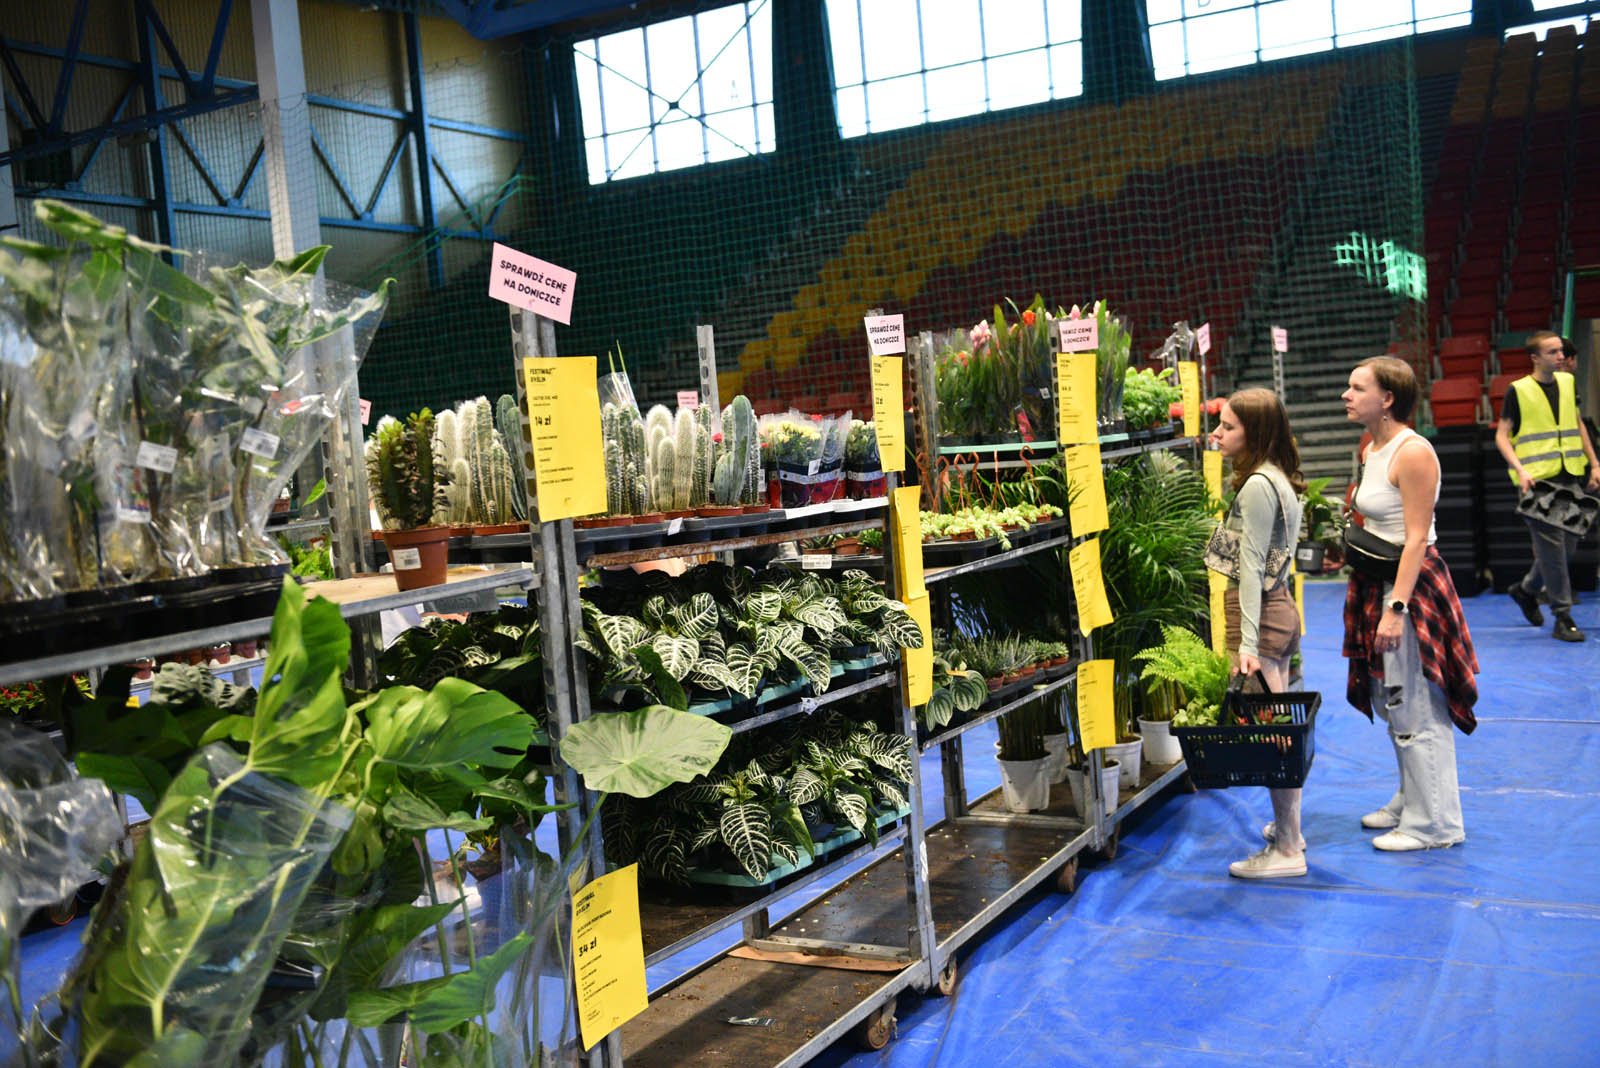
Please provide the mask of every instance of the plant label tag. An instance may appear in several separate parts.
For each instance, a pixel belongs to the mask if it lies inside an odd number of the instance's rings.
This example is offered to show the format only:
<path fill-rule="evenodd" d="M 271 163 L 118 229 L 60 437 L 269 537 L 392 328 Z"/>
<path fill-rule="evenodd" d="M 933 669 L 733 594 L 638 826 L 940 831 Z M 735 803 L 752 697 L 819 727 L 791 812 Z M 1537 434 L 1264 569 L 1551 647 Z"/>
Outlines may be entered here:
<path fill-rule="evenodd" d="M 1084 751 L 1104 748 L 1118 743 L 1114 709 L 1114 689 L 1115 661 L 1107 659 L 1087 661 L 1079 666 L 1077 674 L 1078 712 L 1082 744 Z"/>
<path fill-rule="evenodd" d="M 68 423 L 67 430 L 69 437 L 78 440 L 82 440 L 93 436 L 97 428 L 95 420 L 90 409 L 80 409 Z"/>
<path fill-rule="evenodd" d="M 1069 550 L 1069 568 L 1077 610 L 1080 633 L 1088 637 L 1097 627 L 1114 622 L 1114 615 L 1105 591 L 1098 538 L 1090 538 Z"/>
<path fill-rule="evenodd" d="M 807 471 L 808 476 L 815 476 L 819 471 L 821 460 L 809 460 Z"/>
<path fill-rule="evenodd" d="M 832 566 L 833 558 L 831 554 L 809 554 L 801 554 L 800 563 L 802 570 L 829 570 Z"/>
<path fill-rule="evenodd" d="M 730 1025 L 739 1026 L 764 1027 L 772 1026 L 775 1022 L 775 1018 L 765 1017 L 728 1017 L 725 1022 Z"/>
<path fill-rule="evenodd" d="M 1197 436 L 1201 430 L 1200 414 L 1201 410 L 1199 366 L 1196 361 L 1179 361 L 1178 366 L 1178 383 L 1181 395 L 1183 414 L 1183 432 L 1186 437 Z"/>
<path fill-rule="evenodd" d="M 1098 348 L 1098 320 L 1092 316 L 1087 318 L 1057 320 L 1060 342 L 1060 350 L 1065 353 L 1097 352 Z"/>
<path fill-rule="evenodd" d="M 1049 400 L 1051 396 L 1051 390 L 1047 387 L 1039 389 L 1039 394 L 1041 399 Z"/>
<path fill-rule="evenodd" d="M 497 242 L 493 244 L 488 296 L 566 325 L 570 326 L 575 272 L 521 253 Z"/>
<path fill-rule="evenodd" d="M 1275 326 L 1271 328 L 1272 344 L 1274 352 L 1283 353 L 1288 352 L 1287 332 L 1285 328 Z"/>
<path fill-rule="evenodd" d="M 275 458 L 280 446 L 280 440 L 278 436 L 256 428 L 248 428 L 242 432 L 239 446 L 240 450 L 269 460 Z"/>
<path fill-rule="evenodd" d="M 392 555 L 392 559 L 395 570 L 400 571 L 418 570 L 421 566 L 420 552 L 417 548 L 408 547 L 404 548 L 397 548 Z"/>
<path fill-rule="evenodd" d="M 904 422 L 904 358 L 899 356 L 872 356 L 870 360 L 870 377 L 874 427 L 880 458 L 880 469 L 884 471 L 900 471 L 904 466 L 903 426 Z"/>
<path fill-rule="evenodd" d="M 915 707 L 926 704 L 933 694 L 933 635 L 930 596 L 924 587 L 919 593 L 902 598 L 908 614 L 921 632 L 923 640 L 921 648 L 914 649 L 902 648 L 904 669 L 904 693 L 906 705 Z"/>
<path fill-rule="evenodd" d="M 798 714 L 803 715 L 810 715 L 814 713 L 819 706 L 816 697 L 802 697 L 798 703 Z"/>
<path fill-rule="evenodd" d="M 1205 322 L 1196 330 L 1196 340 L 1198 349 L 1201 355 L 1205 355 L 1209 353 L 1211 348 L 1211 334 L 1209 322 Z"/>
<path fill-rule="evenodd" d="M 1208 601 L 1210 618 L 1211 644 L 1213 652 L 1221 656 L 1227 655 L 1226 630 L 1226 607 L 1225 596 L 1228 579 L 1220 573 L 1207 569 L 1209 591 Z"/>
<path fill-rule="evenodd" d="M 572 895 L 571 963 L 583 1047 L 588 1049 L 648 1006 L 639 900 L 637 864 L 631 864 L 588 883 Z"/>
<path fill-rule="evenodd" d="M 372 408 L 372 402 L 368 399 L 362 397 L 359 401 L 359 411 L 361 424 L 364 426 L 370 424 L 370 416 Z"/>
<path fill-rule="evenodd" d="M 698 391 L 694 390 L 679 390 L 677 393 L 677 404 L 679 408 L 690 410 L 694 410 L 698 408 L 699 404 L 699 398 Z"/>
<path fill-rule="evenodd" d="M 178 455 L 176 448 L 147 441 L 140 441 L 135 458 L 135 466 L 170 474 L 175 468 Z"/>
<path fill-rule="evenodd" d="M 906 351 L 903 319 L 903 315 L 864 316 L 864 323 L 869 344 L 869 351 L 872 356 L 886 356 L 902 354 Z"/>
<path fill-rule="evenodd" d="M 683 526 L 683 517 L 676 517 L 668 522 L 666 533 L 669 537 L 681 533 Z"/>

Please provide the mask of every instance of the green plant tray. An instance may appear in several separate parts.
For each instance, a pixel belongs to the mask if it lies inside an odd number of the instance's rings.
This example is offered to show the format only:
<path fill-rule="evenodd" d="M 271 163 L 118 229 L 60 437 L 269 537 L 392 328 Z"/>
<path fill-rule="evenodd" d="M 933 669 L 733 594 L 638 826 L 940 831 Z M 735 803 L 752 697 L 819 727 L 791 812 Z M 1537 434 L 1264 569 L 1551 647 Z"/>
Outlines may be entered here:
<path fill-rule="evenodd" d="M 816 843 L 816 852 L 810 856 L 802 856 L 797 864 L 778 862 L 761 880 L 746 875 L 691 868 L 686 874 L 687 880 L 692 884 L 725 886 L 743 889 L 761 889 L 770 888 L 781 879 L 812 866 L 820 859 L 863 838 L 861 832 L 849 828 Z M 880 829 L 909 815 L 909 806 L 881 812 L 875 818 Z"/>

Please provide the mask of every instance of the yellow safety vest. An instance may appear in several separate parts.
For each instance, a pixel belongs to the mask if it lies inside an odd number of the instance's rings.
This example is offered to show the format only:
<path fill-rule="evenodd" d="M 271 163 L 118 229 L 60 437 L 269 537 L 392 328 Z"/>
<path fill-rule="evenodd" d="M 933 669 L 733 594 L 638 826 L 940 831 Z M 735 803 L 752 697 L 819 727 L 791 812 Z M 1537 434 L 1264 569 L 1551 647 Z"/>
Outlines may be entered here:
<path fill-rule="evenodd" d="M 1566 372 L 1555 372 L 1559 401 L 1559 412 L 1552 413 L 1546 393 L 1531 375 L 1515 380 L 1511 387 L 1517 392 L 1520 422 L 1518 431 L 1512 438 L 1515 453 L 1532 479 L 1547 479 L 1564 471 L 1582 477 L 1586 468 L 1586 459 L 1583 451 L 1576 406 L 1574 376 Z M 1516 470 L 1508 468 L 1512 482 L 1519 482 Z"/>

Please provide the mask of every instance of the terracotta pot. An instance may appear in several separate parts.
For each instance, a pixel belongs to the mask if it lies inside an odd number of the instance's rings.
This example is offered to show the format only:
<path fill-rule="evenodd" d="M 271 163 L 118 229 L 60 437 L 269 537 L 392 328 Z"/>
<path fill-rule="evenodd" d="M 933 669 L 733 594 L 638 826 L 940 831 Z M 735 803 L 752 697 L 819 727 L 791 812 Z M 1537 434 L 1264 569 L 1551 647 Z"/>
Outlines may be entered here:
<path fill-rule="evenodd" d="M 853 555 L 860 554 L 864 551 L 857 537 L 842 538 L 832 546 L 832 550 L 835 555 Z"/>
<path fill-rule="evenodd" d="M 1058 667 L 1066 665 L 1071 658 L 1063 656 L 1053 658 L 1047 662 L 1047 667 Z"/>
<path fill-rule="evenodd" d="M 1029 665 L 1018 670 L 1015 674 L 1015 678 L 1020 679 L 1030 677 L 1036 672 L 1038 665 Z"/>
<path fill-rule="evenodd" d="M 700 517 L 723 517 L 742 514 L 744 509 L 739 506 L 704 506 L 696 510 Z"/>
<path fill-rule="evenodd" d="M 448 563 L 448 543 L 451 527 L 424 527 L 410 530 L 383 530 L 383 539 L 394 567 L 394 575 L 398 589 L 402 591 L 442 584 L 445 580 Z"/>
<path fill-rule="evenodd" d="M 696 514 L 695 509 L 684 509 L 680 510 L 670 510 L 663 513 L 665 518 L 669 520 L 692 517 Z"/>
<path fill-rule="evenodd" d="M 949 540 L 962 541 L 971 541 L 976 540 L 976 534 L 972 531 L 966 531 L 951 535 Z"/>
<path fill-rule="evenodd" d="M 254 659 L 257 655 L 257 644 L 256 640 L 241 640 L 233 643 L 234 647 L 234 655 L 244 659 Z"/>
<path fill-rule="evenodd" d="M 744 505 L 741 510 L 744 514 L 758 514 L 770 511 L 773 507 L 769 504 L 755 504 L 753 505 Z"/>
<path fill-rule="evenodd" d="M 665 514 L 661 512 L 652 512 L 634 515 L 631 521 L 635 524 L 643 524 L 665 522 Z"/>
<path fill-rule="evenodd" d="M 987 688 L 991 692 L 996 691 L 1004 685 L 1004 680 L 1001 678 L 989 678 L 985 680 Z"/>
<path fill-rule="evenodd" d="M 486 536 L 504 534 L 527 533 L 531 527 L 528 521 L 516 521 L 511 523 L 487 525 L 475 525 L 466 529 L 476 536 Z"/>

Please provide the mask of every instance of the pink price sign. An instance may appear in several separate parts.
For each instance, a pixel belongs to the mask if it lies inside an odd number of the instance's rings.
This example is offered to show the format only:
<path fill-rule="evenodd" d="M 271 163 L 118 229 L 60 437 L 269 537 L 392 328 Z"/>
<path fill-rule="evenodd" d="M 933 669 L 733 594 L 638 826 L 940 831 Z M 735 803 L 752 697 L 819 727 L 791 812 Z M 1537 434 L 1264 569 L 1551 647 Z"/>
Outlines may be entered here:
<path fill-rule="evenodd" d="M 570 326 L 572 297 L 575 281 L 575 272 L 521 253 L 495 242 L 493 249 L 488 296 Z"/>
<path fill-rule="evenodd" d="M 369 399 L 361 398 L 359 402 L 360 421 L 364 426 L 369 424 L 372 405 L 372 403 Z"/>
<path fill-rule="evenodd" d="M 1288 352 L 1287 332 L 1285 328 L 1275 326 L 1271 328 L 1272 345 L 1275 352 L 1284 353 Z"/>
<path fill-rule="evenodd" d="M 1198 348 L 1201 355 L 1207 355 L 1211 348 L 1211 334 L 1209 322 L 1202 324 L 1196 332 L 1196 339 Z"/>
<path fill-rule="evenodd" d="M 1096 352 L 1098 348 L 1098 323 L 1096 318 L 1091 316 L 1079 319 L 1058 319 L 1057 323 L 1060 339 L 1060 351 L 1067 353 L 1079 353 Z"/>
<path fill-rule="evenodd" d="M 698 391 L 692 390 L 681 390 L 677 392 L 677 403 L 679 407 L 684 409 L 693 410 L 697 408 L 699 404 L 699 398 Z"/>

